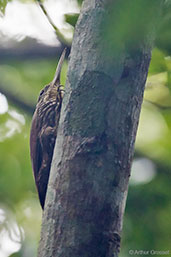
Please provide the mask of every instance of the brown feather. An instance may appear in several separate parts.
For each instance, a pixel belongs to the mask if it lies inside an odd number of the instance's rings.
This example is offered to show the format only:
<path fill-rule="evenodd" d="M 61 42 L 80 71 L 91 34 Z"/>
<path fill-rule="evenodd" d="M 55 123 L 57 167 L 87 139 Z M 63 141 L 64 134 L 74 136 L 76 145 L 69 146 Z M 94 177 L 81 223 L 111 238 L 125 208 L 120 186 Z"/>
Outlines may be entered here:
<path fill-rule="evenodd" d="M 39 198 L 42 208 L 44 208 L 44 204 L 45 200 L 51 165 L 53 153 L 57 132 L 59 120 L 62 101 L 62 94 L 60 82 L 60 76 L 62 65 L 65 55 L 66 50 L 65 48 L 59 61 L 53 81 L 48 85 L 44 87 L 44 88 L 40 93 L 37 105 L 33 116 L 30 135 L 30 151 L 32 166 L 33 171 L 36 185 L 39 196 Z"/>

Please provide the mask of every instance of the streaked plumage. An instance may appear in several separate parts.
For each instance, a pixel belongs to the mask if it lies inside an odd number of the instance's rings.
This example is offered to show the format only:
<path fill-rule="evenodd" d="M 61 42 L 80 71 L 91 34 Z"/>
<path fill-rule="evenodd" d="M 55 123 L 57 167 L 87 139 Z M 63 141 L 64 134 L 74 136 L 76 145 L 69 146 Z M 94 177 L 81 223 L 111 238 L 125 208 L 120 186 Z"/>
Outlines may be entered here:
<path fill-rule="evenodd" d="M 60 75 L 63 62 L 65 57 L 66 49 L 64 49 L 59 61 L 53 81 L 48 85 L 44 87 L 44 88 L 40 93 L 37 105 L 33 116 L 31 128 L 30 139 L 30 152 L 35 181 L 38 193 L 41 206 L 44 208 L 44 205 L 46 194 L 49 177 L 50 170 L 53 153 L 57 132 L 58 125 L 59 121 L 61 107 L 63 94 L 62 86 L 60 84 Z"/>

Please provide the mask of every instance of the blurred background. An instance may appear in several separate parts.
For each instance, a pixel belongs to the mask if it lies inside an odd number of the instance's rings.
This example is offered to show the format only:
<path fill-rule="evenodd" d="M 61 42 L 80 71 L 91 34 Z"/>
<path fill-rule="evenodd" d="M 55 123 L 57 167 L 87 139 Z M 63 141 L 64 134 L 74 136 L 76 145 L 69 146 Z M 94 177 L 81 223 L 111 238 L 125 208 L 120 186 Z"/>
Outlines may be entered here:
<path fill-rule="evenodd" d="M 36 256 L 37 247 L 39 242 L 42 213 L 38 200 L 33 178 L 29 154 L 29 135 L 31 119 L 40 89 L 51 81 L 55 71 L 58 58 L 64 45 L 70 46 L 72 39 L 74 27 L 80 8 L 81 1 L 67 0 L 48 0 L 42 4 L 38 1 L 1 0 L 0 5 L 0 257 L 25 257 Z M 164 10 L 153 52 L 146 87 L 136 142 L 136 145 L 124 222 L 121 257 L 129 256 L 129 250 L 152 250 L 169 251 L 171 256 L 171 188 L 170 184 L 171 178 L 171 30 L 171 6 L 168 2 Z M 65 62 L 62 72 L 62 83 L 65 83 L 67 68 L 67 62 Z"/>

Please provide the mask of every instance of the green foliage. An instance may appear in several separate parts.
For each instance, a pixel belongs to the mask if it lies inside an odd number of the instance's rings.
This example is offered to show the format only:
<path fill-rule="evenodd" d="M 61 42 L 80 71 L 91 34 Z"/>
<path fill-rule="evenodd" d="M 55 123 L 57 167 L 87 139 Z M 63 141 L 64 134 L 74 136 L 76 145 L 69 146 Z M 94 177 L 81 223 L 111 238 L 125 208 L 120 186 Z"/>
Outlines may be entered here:
<path fill-rule="evenodd" d="M 154 163 L 155 174 L 153 178 L 150 182 L 130 185 L 126 208 L 123 231 L 123 238 L 121 252 L 121 257 L 128 256 L 132 256 L 129 251 L 141 250 L 148 251 L 152 250 L 165 251 L 170 251 L 171 226 L 170 219 L 170 210 L 171 212 L 170 198 L 171 160 L 170 156 L 171 148 L 171 98 L 170 83 L 171 59 L 166 55 L 167 51 L 155 48 L 152 55 L 152 60 L 150 65 L 144 98 L 136 142 L 136 151 L 139 157 L 150 159 Z M 136 172 L 141 178 L 141 169 L 137 169 Z M 146 256 L 151 256 L 151 254 L 147 252 Z"/>
<path fill-rule="evenodd" d="M 149 71 L 149 75 L 147 80 L 147 84 L 146 88 L 145 97 L 146 100 L 150 100 L 155 103 L 159 104 L 162 106 L 171 106 L 171 76 L 170 78 L 171 70 L 171 58 L 167 56 L 164 55 L 166 54 L 157 48 L 156 47 L 153 51 L 152 61 L 150 65 Z"/>
<path fill-rule="evenodd" d="M 167 74 L 171 71 L 171 67 L 170 60 L 161 49 L 154 48 L 146 88 L 136 144 L 136 150 L 140 155 L 150 159 L 156 166 L 156 174 L 151 182 L 138 185 L 130 185 L 124 224 L 123 239 L 121 256 L 128 256 L 129 249 L 167 249 L 169 245 L 170 236 L 168 231 L 170 231 L 169 213 L 170 209 L 170 179 L 171 161 L 170 157 L 171 147 L 171 108 L 165 109 L 156 106 L 158 104 L 169 107 L 171 102 L 168 78 Z M 7 112 L 0 115 L 0 124 L 1 134 L 4 138 L 0 143 L 0 155 L 1 173 L 0 186 L 1 190 L 0 195 L 1 208 L 6 211 L 7 220 L 16 221 L 18 225 L 24 230 L 24 239 L 21 239 L 21 249 L 11 256 L 24 257 L 35 256 L 37 246 L 40 235 L 41 212 L 34 183 L 29 155 L 29 132 L 31 120 L 31 116 L 9 102 L 9 108 Z M 8 61 L 1 64 L 0 69 L 1 82 L 12 92 L 17 92 L 18 97 L 35 105 L 40 89 L 52 79 L 55 71 L 57 61 L 49 59 L 43 60 Z M 17 128 L 9 138 L 6 135 L 8 131 L 5 125 L 10 119 L 13 125 L 17 123 Z M 26 123 L 23 123 L 10 113 L 15 110 L 24 117 Z M 66 62 L 62 74 L 62 83 L 65 83 L 64 79 L 66 75 Z M 151 104 L 153 101 L 156 105 Z"/>
<path fill-rule="evenodd" d="M 30 61 L 28 60 L 20 62 L 14 61 L 9 62 L 9 61 L 4 62 L 0 67 L 1 87 L 3 89 L 9 90 L 11 92 L 15 95 L 16 95 L 25 102 L 29 104 L 36 103 L 38 96 L 39 93 L 43 86 L 44 86 L 49 83 L 52 79 L 54 75 L 57 63 L 57 60 L 51 60 L 45 59 L 47 60 L 32 60 Z M 64 76 L 62 76 L 62 82 L 64 82 Z M 64 65 L 65 72 L 66 74 L 66 65 Z M 39 75 L 42 74 L 41 76 Z"/>
<path fill-rule="evenodd" d="M 18 236 L 15 240 L 21 242 L 21 247 L 20 251 L 12 255 L 19 257 L 35 256 L 36 251 L 40 234 L 41 210 L 33 178 L 29 150 L 29 138 L 31 119 L 31 115 L 18 108 L 8 101 L 8 108 L 5 113 L 0 114 L 0 164 L 1 168 L 0 191 L 0 211 L 5 212 L 6 222 L 0 225 L 10 234 L 14 232 L 10 224 L 14 223 L 24 231 L 23 239 Z M 57 61 L 56 59 L 42 59 L 40 60 L 10 61 L 1 63 L 0 67 L 1 87 L 6 89 L 10 92 L 14 94 L 23 101 L 35 106 L 40 90 L 51 81 L 55 72 Z M 62 75 L 62 84 L 65 84 L 66 70 L 67 66 L 65 62 L 64 65 Z M 9 226 L 5 225 L 9 222 Z"/>
<path fill-rule="evenodd" d="M 129 256 L 129 249 L 166 250 L 170 247 L 171 230 L 170 215 L 170 200 L 171 160 L 170 156 L 171 150 L 171 60 L 170 56 L 171 50 L 171 6 L 167 0 L 167 6 L 163 13 L 163 17 L 156 41 L 156 46 L 153 51 L 144 98 L 136 143 L 136 151 L 139 157 L 150 159 L 154 165 L 155 169 L 155 175 L 152 180 L 130 186 L 124 223 L 122 250 L 121 257 Z M 0 210 L 4 212 L 4 220 L 0 225 L 0 233 L 5 229 L 10 235 L 14 223 L 25 233 L 18 238 L 21 246 L 17 253 L 12 253 L 11 257 L 23 257 L 36 256 L 36 251 L 40 235 L 41 209 L 38 200 L 33 178 L 29 154 L 29 136 L 31 120 L 31 115 L 9 101 L 7 96 L 8 104 L 8 108 L 4 113 L 0 114 L 0 165 L 1 169 L 0 176 Z M 24 102 L 35 106 L 40 89 L 52 80 L 57 63 L 57 59 L 35 59 L 25 60 L 15 60 L 1 61 L 0 70 L 0 87 L 15 95 Z M 150 13 L 146 13 L 146 4 L 152 5 L 153 1 L 145 1 L 141 4 L 144 6 L 144 11 L 141 15 L 138 5 L 139 1 L 132 0 L 126 1 L 122 0 L 122 8 L 116 6 L 116 10 L 110 10 L 116 15 L 109 15 L 109 24 L 103 36 L 106 37 L 106 42 L 115 42 L 119 37 L 118 44 L 129 36 L 133 49 L 136 48 L 136 38 L 141 39 L 141 35 L 147 28 L 145 26 L 154 11 L 153 7 Z M 70 25 L 75 26 L 78 14 L 66 14 L 65 19 Z M 8 1 L 0 1 L 0 5 L 1 13 L 4 13 Z M 62 85 L 65 81 L 67 64 L 65 63 L 62 75 Z M 118 21 L 118 29 L 114 33 L 112 30 L 113 22 Z M 136 172 L 141 178 L 141 170 L 137 168 Z M 77 1 L 81 4 L 82 1 Z M 122 17 L 123 22 L 120 22 Z"/>
<path fill-rule="evenodd" d="M 111 1 L 107 3 L 108 11 L 108 17 L 103 23 L 104 38 L 105 38 L 108 47 L 109 43 L 115 45 L 116 51 L 120 50 L 126 41 L 126 46 L 129 50 L 135 51 L 140 43 L 144 41 L 144 38 L 150 33 L 154 25 L 155 26 L 158 16 L 159 18 L 159 13 L 156 13 L 158 9 L 158 5 L 160 4 L 160 0 L 150 0 L 152 1 L 144 0 L 145 1 L 139 0 L 121 0 L 115 2 Z M 115 31 L 112 32 L 113 24 L 115 24 Z"/>
<path fill-rule="evenodd" d="M 130 256 L 128 254 L 130 249 L 136 250 L 159 250 L 157 251 L 166 250 L 164 251 L 170 250 L 171 225 L 169 215 L 170 217 L 170 185 L 171 173 L 168 167 L 161 166 L 158 162 L 157 169 L 157 174 L 155 178 L 149 183 L 144 185 L 134 186 L 130 186 L 130 189 L 127 201 L 126 213 L 124 229 L 123 234 L 123 252 L 124 252 L 123 256 Z"/>
<path fill-rule="evenodd" d="M 83 0 L 77 0 L 78 4 L 81 6 L 83 2 Z"/>
<path fill-rule="evenodd" d="M 8 0 L 1 0 L 0 3 L 0 14 L 3 15 L 5 14 L 5 10 L 8 2 L 10 1 Z"/>
<path fill-rule="evenodd" d="M 71 26 L 75 27 L 77 21 L 79 16 L 79 13 L 71 13 L 73 14 L 69 13 L 71 14 L 66 14 L 64 15 L 65 19 L 65 21 L 71 25 Z"/>
<path fill-rule="evenodd" d="M 162 17 L 160 21 L 160 26 L 159 26 L 156 40 L 156 44 L 157 48 L 158 48 L 163 51 L 166 55 L 170 55 L 171 53 L 171 43 L 170 45 L 171 39 L 171 35 L 170 31 L 171 25 L 171 1 L 169 0 L 168 1 L 164 1 L 166 2 L 163 9 L 162 16 Z"/>

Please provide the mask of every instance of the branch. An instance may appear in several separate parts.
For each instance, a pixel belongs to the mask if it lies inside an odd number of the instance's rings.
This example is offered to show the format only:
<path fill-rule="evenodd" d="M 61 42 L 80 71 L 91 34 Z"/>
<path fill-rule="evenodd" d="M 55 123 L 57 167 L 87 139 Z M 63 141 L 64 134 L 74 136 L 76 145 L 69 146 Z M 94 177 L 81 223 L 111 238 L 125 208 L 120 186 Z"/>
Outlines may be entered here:
<path fill-rule="evenodd" d="M 70 47 L 71 44 L 70 44 L 59 30 L 55 24 L 53 22 L 46 9 L 41 1 L 42 0 L 36 0 L 41 9 L 45 15 L 47 19 L 53 28 L 54 29 L 59 41 L 63 44 L 68 47 Z"/>
<path fill-rule="evenodd" d="M 0 92 L 6 96 L 8 100 L 12 102 L 12 103 L 20 108 L 24 111 L 25 111 L 31 116 L 32 116 L 35 108 L 36 107 L 30 104 L 25 102 L 14 94 L 10 92 L 9 91 L 4 89 L 4 86 L 0 86 Z"/>
<path fill-rule="evenodd" d="M 36 42 L 36 41 L 29 38 L 26 38 L 24 41 L 24 45 L 22 41 L 17 44 L 17 48 L 15 47 L 6 48 L 0 47 L 0 57 L 1 63 L 4 59 L 6 61 L 7 59 L 11 61 L 13 59 L 17 60 L 20 59 L 23 61 L 24 60 L 32 60 L 42 58 L 55 58 L 55 55 L 58 59 L 59 58 L 65 46 L 64 45 L 64 44 L 57 47 L 52 47 L 41 44 Z M 70 51 L 70 47 L 68 47 L 67 49 L 69 53 Z"/>
<path fill-rule="evenodd" d="M 144 99 L 144 103 L 145 102 L 149 103 L 157 107 L 158 109 L 163 110 L 171 110 L 171 106 L 164 106 L 160 104 L 156 103 L 146 99 Z"/>

